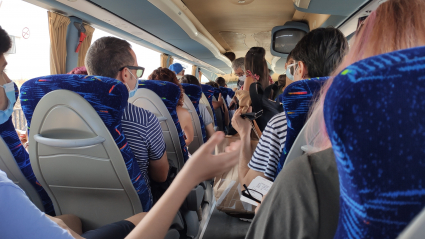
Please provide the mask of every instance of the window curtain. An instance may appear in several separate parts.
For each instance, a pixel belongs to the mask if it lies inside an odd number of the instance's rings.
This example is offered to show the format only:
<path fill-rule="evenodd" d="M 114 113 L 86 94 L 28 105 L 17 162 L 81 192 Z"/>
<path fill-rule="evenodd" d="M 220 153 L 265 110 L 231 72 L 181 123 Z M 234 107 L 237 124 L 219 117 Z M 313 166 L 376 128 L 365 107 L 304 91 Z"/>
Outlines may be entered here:
<path fill-rule="evenodd" d="M 169 55 L 162 53 L 160 57 L 160 62 L 161 60 L 160 65 L 160 67 L 165 68 L 169 67 L 167 66 L 167 62 L 168 56 Z"/>
<path fill-rule="evenodd" d="M 173 64 L 173 62 L 174 58 L 171 56 L 169 56 L 169 58 L 168 67 Z"/>
<path fill-rule="evenodd" d="M 50 43 L 50 74 L 62 74 L 66 73 L 66 58 L 67 54 L 66 47 L 66 41 L 67 29 L 70 22 L 69 18 L 52 12 L 48 12 L 49 29 Z"/>
<path fill-rule="evenodd" d="M 88 50 L 91 44 L 92 39 L 95 29 L 89 25 L 85 24 L 83 24 L 83 25 L 86 30 L 86 37 L 83 41 L 80 48 L 78 58 L 78 67 L 86 65 L 85 64 L 85 58 Z"/>
<path fill-rule="evenodd" d="M 200 71 L 199 70 L 199 75 L 198 80 L 201 81 L 202 76 L 202 72 Z"/>
<path fill-rule="evenodd" d="M 196 76 L 196 74 L 198 67 L 195 65 L 193 65 L 192 68 L 192 75 L 195 76 Z"/>

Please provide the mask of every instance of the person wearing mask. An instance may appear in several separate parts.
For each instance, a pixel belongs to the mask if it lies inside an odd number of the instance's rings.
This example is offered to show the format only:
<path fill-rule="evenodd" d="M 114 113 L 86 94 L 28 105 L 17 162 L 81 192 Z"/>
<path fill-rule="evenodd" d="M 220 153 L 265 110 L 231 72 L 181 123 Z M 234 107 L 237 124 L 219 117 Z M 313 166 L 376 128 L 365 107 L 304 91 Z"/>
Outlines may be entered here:
<path fill-rule="evenodd" d="M 245 58 L 243 57 L 239 58 L 238 58 L 232 62 L 232 68 L 234 72 L 234 74 L 238 77 L 237 88 L 239 91 L 244 84 L 246 78 L 245 73 Z"/>
<path fill-rule="evenodd" d="M 251 129 L 251 124 L 240 117 L 241 111 L 237 110 L 232 120 L 232 124 L 241 136 L 243 150 L 241 153 L 239 168 L 239 179 L 242 186 L 244 184 L 249 185 L 252 180 L 258 176 L 261 176 L 271 180 L 274 180 L 278 163 L 286 141 L 286 137 L 287 125 L 285 111 L 274 116 L 268 123 L 254 152 L 251 151 L 249 133 Z M 316 77 L 329 76 L 336 68 L 340 64 L 348 50 L 348 44 L 345 37 L 338 29 L 332 28 L 319 28 L 308 33 L 305 37 L 301 39 L 292 52 L 292 57 L 297 64 L 304 66 L 301 69 L 297 66 L 294 80 L 296 81 L 311 77 Z M 327 58 L 329 54 L 333 58 Z M 303 68 L 302 72 L 298 71 Z"/>
<path fill-rule="evenodd" d="M 169 69 L 175 73 L 178 80 L 179 80 L 184 76 L 185 72 L 185 68 L 179 63 L 175 63 L 171 65 L 170 64 Z"/>
<path fill-rule="evenodd" d="M 40 211 L 30 200 L 22 189 L 10 180 L 4 172 L 0 170 L 0 216 L 0 230 L 2 239 L 28 238 L 35 239 L 44 239 L 48 238 L 61 239 L 138 239 L 142 238 L 161 239 L 165 237 L 174 218 L 190 191 L 199 183 L 229 170 L 237 164 L 240 151 L 240 143 L 236 142 L 226 147 L 225 152 L 215 156 L 211 154 L 217 144 L 224 140 L 225 136 L 222 132 L 217 132 L 203 145 L 197 151 L 184 166 L 165 193 L 148 213 L 140 213 L 121 221 L 105 225 L 99 228 L 82 233 L 82 227 L 80 219 L 73 215 L 64 215 L 57 217 L 51 217 Z"/>
<path fill-rule="evenodd" d="M 219 97 L 219 99 L 214 99 L 213 97 L 213 102 L 212 102 L 216 117 L 217 121 L 217 131 L 224 131 L 225 129 L 229 124 L 229 117 L 228 110 L 226 104 L 224 104 L 224 99 L 220 92 Z M 219 85 L 216 82 L 210 81 L 206 83 L 206 84 L 218 89 L 219 89 Z M 224 121 L 223 119 L 224 116 Z"/>
<path fill-rule="evenodd" d="M 184 99 L 183 94 L 184 94 L 184 90 L 176 76 L 173 71 L 166 68 L 159 67 L 155 70 L 148 76 L 148 80 L 154 80 L 167 81 L 172 83 L 176 85 L 180 88 L 180 95 L 176 109 L 178 118 L 183 132 L 186 144 L 189 147 L 194 138 L 194 132 L 191 115 L 188 110 L 183 108 L 183 103 Z M 174 64 L 179 64 L 178 62 Z"/>
<path fill-rule="evenodd" d="M 339 214 L 339 181 L 335 158 L 331 143 L 325 127 L 323 108 L 326 95 L 335 77 L 349 65 L 366 58 L 399 50 L 421 46 L 425 46 L 425 22 L 421 16 L 425 10 L 425 2 L 421 0 L 406 1 L 402 0 L 390 0 L 381 4 L 358 28 L 349 52 L 342 62 L 333 72 L 330 79 L 324 85 L 317 100 L 311 109 L 310 119 L 321 125 L 317 138 L 310 128 L 305 136 L 308 142 L 314 138 L 313 145 L 316 150 L 308 155 L 304 155 L 292 161 L 282 169 L 269 192 L 264 198 L 248 231 L 246 238 L 328 238 L 333 238 L 337 227 Z M 296 75 L 302 75 L 301 71 Z"/>
<path fill-rule="evenodd" d="M 277 82 L 278 88 L 279 89 L 275 96 L 275 98 L 282 94 L 286 86 L 286 83 L 289 82 L 294 81 L 293 75 L 291 73 L 288 68 L 288 66 L 294 63 L 294 61 L 292 57 L 292 51 L 287 57 L 286 61 L 285 66 L 286 75 L 280 75 Z"/>
<path fill-rule="evenodd" d="M 203 120 L 205 127 L 207 135 L 207 139 L 208 139 L 213 135 L 215 131 L 214 128 L 214 122 L 212 118 L 205 105 L 201 103 L 199 103 L 199 110 Z M 184 75 L 182 79 L 181 78 L 181 83 L 193 84 L 198 86 L 201 87 L 201 85 L 196 77 L 192 75 Z"/>
<path fill-rule="evenodd" d="M 13 108 L 15 101 L 16 103 L 14 83 L 9 79 L 7 75 L 4 71 L 8 63 L 5 58 L 5 53 L 12 47 L 12 43 L 9 36 L 5 30 L 0 27 L 0 89 L 0 125 L 7 121 L 13 112 Z"/>
<path fill-rule="evenodd" d="M 249 91 L 250 85 L 255 82 L 259 82 L 261 83 L 263 90 L 270 85 L 270 80 L 269 71 L 265 57 L 266 52 L 264 48 L 260 47 L 252 47 L 247 53 L 245 57 L 244 67 L 246 74 L 246 79 L 243 86 L 243 90 Z"/>
<path fill-rule="evenodd" d="M 165 143 L 160 125 L 156 116 L 147 110 L 138 107 L 132 104 L 128 103 L 124 110 L 122 117 L 122 128 L 125 135 L 143 176 L 147 184 L 145 189 L 150 199 L 150 204 L 142 209 L 148 212 L 153 205 L 153 200 L 150 188 L 150 179 L 159 182 L 163 182 L 167 179 L 169 167 L 167 156 Z M 138 79 L 142 76 L 144 68 L 138 66 L 136 55 L 127 41 L 112 37 L 102 37 L 94 42 L 88 50 L 85 61 L 85 65 L 89 75 L 95 75 L 108 77 L 116 79 L 122 82 L 127 88 L 129 92 L 129 97 L 134 96 L 138 88 Z"/>

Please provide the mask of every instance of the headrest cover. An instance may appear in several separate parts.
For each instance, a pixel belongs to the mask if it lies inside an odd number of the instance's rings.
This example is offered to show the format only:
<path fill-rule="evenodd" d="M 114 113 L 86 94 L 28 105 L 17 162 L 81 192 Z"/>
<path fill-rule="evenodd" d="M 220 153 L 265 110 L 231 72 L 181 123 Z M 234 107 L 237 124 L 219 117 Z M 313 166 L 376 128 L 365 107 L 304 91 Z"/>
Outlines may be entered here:
<path fill-rule="evenodd" d="M 140 198 L 144 211 L 148 211 L 153 204 L 147 183 L 142 175 L 138 165 L 123 133 L 121 125 L 121 119 L 124 109 L 127 105 L 128 97 L 128 91 L 124 84 L 117 80 L 106 77 L 96 76 L 73 75 L 65 74 L 63 75 L 53 75 L 29 80 L 22 85 L 20 97 L 23 111 L 26 117 L 29 130 L 32 118 L 36 106 L 43 96 L 52 91 L 62 89 L 69 90 L 78 94 L 88 101 L 101 118 L 119 148 L 127 167 L 129 175 L 134 187 Z"/>
<path fill-rule="evenodd" d="M 318 77 L 294 82 L 286 87 L 285 91 L 279 96 L 279 101 L 283 103 L 283 106 L 285 113 L 287 121 L 287 129 L 286 142 L 281 155 L 278 165 L 275 177 L 277 177 L 283 166 L 287 156 L 299 133 L 302 129 L 307 120 L 309 109 L 312 103 L 312 99 L 316 96 L 323 85 L 329 77 Z"/>
<path fill-rule="evenodd" d="M 334 150 L 340 178 L 340 213 L 338 227 L 335 238 L 396 238 L 406 226 L 425 206 L 425 186 L 424 182 L 425 162 L 424 144 L 425 140 L 425 67 L 425 47 L 419 47 L 376 56 L 360 61 L 348 67 L 335 77 L 325 99 L 324 112 L 326 127 Z"/>
<path fill-rule="evenodd" d="M 201 86 L 203 94 L 204 93 L 208 100 L 213 113 L 215 126 L 217 126 L 217 122 L 215 113 L 214 108 L 212 103 L 214 94 L 214 87 L 207 85 L 203 84 Z"/>
<path fill-rule="evenodd" d="M 145 88 L 153 91 L 160 97 L 167 108 L 176 126 L 179 135 L 180 143 L 185 163 L 188 158 L 188 152 L 185 141 L 183 136 L 183 132 L 179 121 L 177 115 L 176 109 L 181 92 L 179 87 L 175 84 L 170 82 L 165 81 L 153 80 L 140 80 L 138 88 Z"/>

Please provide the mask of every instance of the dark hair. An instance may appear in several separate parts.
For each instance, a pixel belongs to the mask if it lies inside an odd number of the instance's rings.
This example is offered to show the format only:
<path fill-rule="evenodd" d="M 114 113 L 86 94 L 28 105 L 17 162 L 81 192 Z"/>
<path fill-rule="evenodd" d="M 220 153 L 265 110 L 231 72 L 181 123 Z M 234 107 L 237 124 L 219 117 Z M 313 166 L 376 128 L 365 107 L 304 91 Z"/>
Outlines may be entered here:
<path fill-rule="evenodd" d="M 231 52 L 227 52 L 223 54 L 225 55 L 223 56 L 226 56 L 232 63 L 236 58 L 236 57 L 235 53 Z"/>
<path fill-rule="evenodd" d="M 331 74 L 339 65 L 348 51 L 348 43 L 342 32 L 335 28 L 329 27 L 327 28 L 319 28 L 310 32 L 301 39 L 291 53 L 292 53 L 292 58 L 296 61 L 302 61 L 306 66 L 309 78 L 317 77 L 330 76 Z"/>
<path fill-rule="evenodd" d="M 87 53 L 85 60 L 85 65 L 90 76 L 91 75 L 96 75 L 108 77 L 112 78 L 116 78 L 119 71 L 122 67 L 134 64 L 135 60 L 130 52 L 131 46 L 127 41 L 113 37 L 102 37 L 94 42 L 90 47 Z"/>
<path fill-rule="evenodd" d="M 12 46 L 12 42 L 9 36 L 5 30 L 0 26 L 0 55 L 6 53 Z"/>
<path fill-rule="evenodd" d="M 288 55 L 286 61 L 287 64 L 292 57 L 293 60 L 292 52 L 292 50 Z"/>
<path fill-rule="evenodd" d="M 151 73 L 148 77 L 149 80 L 157 80 L 170 82 L 175 84 L 179 87 L 181 92 L 178 102 L 177 106 L 183 106 L 183 96 L 184 90 L 182 86 L 179 82 L 177 78 L 175 73 L 167 68 L 165 68 L 159 67 Z"/>
<path fill-rule="evenodd" d="M 226 83 L 225 79 L 222 77 L 218 77 L 215 82 L 220 86 L 225 87 Z"/>
<path fill-rule="evenodd" d="M 193 84 L 201 87 L 201 85 L 196 77 L 192 75 L 185 75 L 181 78 L 180 82 L 182 83 Z"/>
<path fill-rule="evenodd" d="M 210 81 L 205 84 L 211 86 L 212 86 L 212 87 L 220 89 L 219 88 L 219 86 L 216 82 Z"/>
<path fill-rule="evenodd" d="M 247 53 L 245 57 L 245 69 L 246 71 L 250 70 L 252 74 L 257 74 L 260 78 L 258 82 L 260 82 L 263 88 L 265 88 L 270 85 L 269 84 L 269 72 L 266 60 L 265 61 L 265 56 L 266 52 L 264 48 L 260 47 L 252 47 Z"/>
<path fill-rule="evenodd" d="M 278 84 L 281 82 L 285 83 L 278 86 L 284 86 L 282 87 L 286 86 L 286 75 L 281 74 L 280 76 L 279 74 L 278 81 L 277 80 Z"/>

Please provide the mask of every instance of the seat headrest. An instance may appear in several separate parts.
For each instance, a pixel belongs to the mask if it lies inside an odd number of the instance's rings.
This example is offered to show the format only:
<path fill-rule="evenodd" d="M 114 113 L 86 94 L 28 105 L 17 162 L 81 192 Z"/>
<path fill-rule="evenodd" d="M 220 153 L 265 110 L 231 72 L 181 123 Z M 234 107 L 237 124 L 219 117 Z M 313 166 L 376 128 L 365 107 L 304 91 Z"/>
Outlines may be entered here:
<path fill-rule="evenodd" d="M 214 94 L 214 87 L 204 84 L 201 85 L 202 91 L 205 95 L 209 103 L 213 113 L 214 118 L 214 122 L 217 127 L 217 122 L 215 113 L 214 108 L 212 103 Z"/>
<path fill-rule="evenodd" d="M 424 143 L 425 139 L 425 68 L 425 47 L 418 47 L 376 56 L 362 60 L 349 66 L 335 78 L 327 94 L 324 105 L 324 113 L 326 126 L 334 151 L 339 172 L 341 199 L 339 222 L 335 238 L 383 238 L 396 238 L 404 228 L 425 206 L 425 187 L 424 183 L 425 161 Z"/>
<path fill-rule="evenodd" d="M 17 133 L 12 121 L 12 115 L 7 121 L 0 125 L 0 136 L 4 141 L 12 154 L 16 162 L 22 173 L 25 177 L 36 190 L 39 195 L 43 205 L 45 211 L 48 215 L 55 216 L 55 212 L 53 207 L 53 203 L 47 193 L 38 181 L 35 176 L 31 166 L 29 155 L 22 144 Z M 15 96 L 17 100 L 19 94 L 19 90 L 16 84 L 14 82 L 15 92 Z"/>
<path fill-rule="evenodd" d="M 185 163 L 189 157 L 187 147 L 184 138 L 182 129 L 179 120 L 178 120 L 176 108 L 180 97 L 181 91 L 179 87 L 175 84 L 170 82 L 165 81 L 153 80 L 140 80 L 138 87 L 141 88 L 145 88 L 151 90 L 157 94 L 162 100 L 169 112 L 176 126 L 177 131 L 179 135 L 180 143 L 184 159 Z"/>
<path fill-rule="evenodd" d="M 287 129 L 286 142 L 284 146 L 283 151 L 280 158 L 275 176 L 277 176 L 281 170 L 288 154 L 298 135 L 306 122 L 308 114 L 312 101 L 313 97 L 318 93 L 320 89 L 329 77 L 318 77 L 294 82 L 286 87 L 284 91 L 279 97 L 279 101 L 283 103 L 283 109 L 284 109 L 287 121 Z"/>
<path fill-rule="evenodd" d="M 192 103 L 199 117 L 201 128 L 203 138 L 203 142 L 206 142 L 206 132 L 205 127 L 202 116 L 200 114 L 199 106 L 200 100 L 202 96 L 202 90 L 199 86 L 192 84 L 183 83 L 181 84 L 187 96 L 188 96 Z"/>

